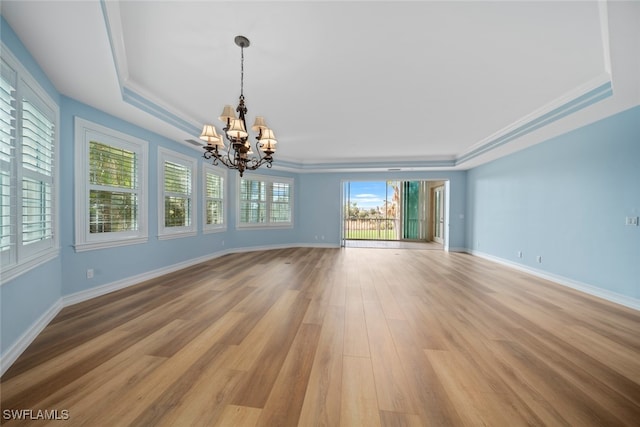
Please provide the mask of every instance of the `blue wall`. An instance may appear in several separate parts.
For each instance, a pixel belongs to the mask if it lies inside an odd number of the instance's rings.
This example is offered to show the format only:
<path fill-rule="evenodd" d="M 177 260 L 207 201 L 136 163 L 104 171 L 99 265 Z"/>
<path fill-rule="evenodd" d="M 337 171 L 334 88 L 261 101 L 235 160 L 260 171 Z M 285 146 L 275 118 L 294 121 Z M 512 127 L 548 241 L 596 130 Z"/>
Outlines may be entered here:
<path fill-rule="evenodd" d="M 29 328 L 59 300 L 61 295 L 61 265 L 60 256 L 0 286 L 0 354 L 4 354 Z M 4 19 L 0 15 L 0 37 L 2 41 L 34 78 L 38 80 L 41 86 L 55 102 L 59 103 L 59 94 L 35 60 L 22 44 L 16 35 Z"/>
<path fill-rule="evenodd" d="M 640 298 L 640 226 L 625 226 L 626 216 L 640 216 L 640 106 L 626 111 L 469 171 L 467 178 L 467 247 L 482 253 L 631 298 Z M 516 258 L 517 251 L 523 251 L 523 258 Z M 542 264 L 536 261 L 537 255 L 542 256 Z"/>

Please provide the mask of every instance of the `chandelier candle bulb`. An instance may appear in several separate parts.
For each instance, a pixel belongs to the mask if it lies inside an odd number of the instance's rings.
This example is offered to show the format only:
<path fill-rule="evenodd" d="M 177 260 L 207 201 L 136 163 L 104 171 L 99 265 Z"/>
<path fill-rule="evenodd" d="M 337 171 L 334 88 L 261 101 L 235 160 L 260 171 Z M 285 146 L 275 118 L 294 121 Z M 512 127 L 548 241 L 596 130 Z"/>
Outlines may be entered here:
<path fill-rule="evenodd" d="M 238 105 L 235 109 L 230 105 L 225 105 L 219 119 L 224 123 L 223 134 L 230 144 L 227 151 L 223 153 L 218 149 L 225 147 L 223 140 L 217 133 L 213 125 L 204 125 L 200 139 L 206 141 L 204 158 L 211 159 L 214 165 L 221 163 L 230 169 L 238 169 L 241 178 L 245 170 L 256 170 L 265 163 L 267 168 L 271 168 L 273 159 L 272 155 L 275 151 L 276 140 L 272 130 L 267 127 L 265 117 L 257 116 L 251 130 L 258 133 L 255 144 L 258 157 L 253 156 L 254 152 L 250 143 L 245 118 L 247 111 L 243 90 L 244 80 L 244 49 L 251 44 L 245 36 L 238 36 L 234 39 L 237 46 L 241 47 L 241 87 Z M 238 112 L 238 118 L 234 113 Z"/>
<path fill-rule="evenodd" d="M 226 133 L 233 139 L 242 139 L 247 138 L 248 134 L 245 127 L 243 120 L 239 119 L 233 119 L 231 122 L 231 126 Z"/>
<path fill-rule="evenodd" d="M 225 105 L 223 109 L 223 111 L 220 117 L 219 116 L 219 120 L 226 124 L 229 124 L 231 120 L 235 120 L 236 119 L 234 107 L 230 105 Z"/>
<path fill-rule="evenodd" d="M 263 129 L 267 128 L 265 118 L 257 115 L 256 118 L 252 128 L 253 131 L 257 132 Z"/>
<path fill-rule="evenodd" d="M 224 144 L 222 140 L 216 131 L 215 127 L 212 125 L 205 125 L 201 134 L 200 139 L 206 141 L 208 145 L 214 146 L 218 146 L 224 148 Z"/>
<path fill-rule="evenodd" d="M 264 128 L 261 133 L 261 135 L 259 138 L 260 141 L 264 143 L 269 142 L 276 142 L 276 140 L 274 134 L 272 130 L 268 128 Z"/>

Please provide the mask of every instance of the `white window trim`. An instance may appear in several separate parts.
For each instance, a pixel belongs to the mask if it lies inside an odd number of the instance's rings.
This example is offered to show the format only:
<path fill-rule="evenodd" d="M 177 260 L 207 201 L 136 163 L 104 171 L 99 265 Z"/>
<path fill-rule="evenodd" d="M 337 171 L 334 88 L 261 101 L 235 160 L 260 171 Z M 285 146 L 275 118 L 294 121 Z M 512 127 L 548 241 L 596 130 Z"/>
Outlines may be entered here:
<path fill-rule="evenodd" d="M 242 178 L 238 177 L 236 181 L 236 192 L 237 196 L 236 205 L 236 230 L 253 230 L 290 229 L 294 227 L 294 198 L 295 180 L 292 178 L 278 176 L 264 175 L 252 175 Z M 290 197 L 291 221 L 286 223 L 280 222 L 248 223 L 241 223 L 240 219 L 241 205 L 241 180 L 244 179 L 255 181 L 260 181 L 268 183 L 288 183 L 290 186 Z M 270 218 L 271 202 L 268 198 L 267 201 L 267 218 Z M 270 194 L 267 195 L 269 198 Z"/>
<path fill-rule="evenodd" d="M 59 228 L 59 187 L 60 117 L 59 106 L 40 85 L 36 80 L 13 54 L 4 43 L 0 41 L 0 49 L 2 53 L 2 58 L 16 73 L 16 99 L 20 99 L 25 87 L 37 97 L 37 101 L 41 102 L 54 113 L 55 129 L 52 171 L 52 238 L 45 244 L 36 245 L 31 248 L 23 248 L 21 236 L 17 236 L 15 244 L 10 250 L 10 263 L 1 267 L 0 285 L 4 284 L 25 273 L 58 257 L 60 251 Z M 21 168 L 16 166 L 16 172 L 11 174 L 12 186 L 16 193 L 12 194 L 17 205 L 21 204 L 21 195 L 16 194 L 21 190 L 22 174 Z M 15 210 L 15 222 L 11 225 L 17 230 L 22 230 L 17 221 L 22 215 L 21 207 L 17 206 Z M 21 126 L 16 122 L 16 142 L 21 141 Z M 14 164 L 18 163 L 20 148 L 14 146 Z M 21 116 L 22 105 L 18 101 L 17 115 Z"/>
<path fill-rule="evenodd" d="M 157 164 L 158 174 L 158 210 L 158 239 L 163 240 L 194 236 L 197 235 L 197 179 L 197 160 L 189 156 L 185 155 L 166 149 L 162 147 L 158 147 L 158 160 Z M 185 227 L 165 227 L 164 177 L 164 165 L 165 161 L 169 161 L 180 164 L 191 169 L 191 210 L 190 225 Z"/>
<path fill-rule="evenodd" d="M 80 252 L 143 243 L 148 242 L 148 216 L 147 212 L 148 200 L 148 142 L 100 125 L 78 117 L 74 117 L 75 133 L 75 251 Z M 103 143 L 137 152 L 140 156 L 138 183 L 140 190 L 138 213 L 139 222 L 137 231 L 123 232 L 100 233 L 90 234 L 89 229 L 89 194 L 90 190 L 89 179 L 89 144 L 92 139 Z"/>
<path fill-rule="evenodd" d="M 227 230 L 227 201 L 228 197 L 227 184 L 227 171 L 217 168 L 210 164 L 203 163 L 202 180 L 202 211 L 203 233 L 209 233 L 222 232 Z M 223 207 L 222 211 L 223 215 L 223 224 L 206 224 L 207 210 L 206 202 L 207 200 L 206 178 L 208 173 L 214 174 L 220 176 L 223 180 L 223 199 L 222 197 Z"/>

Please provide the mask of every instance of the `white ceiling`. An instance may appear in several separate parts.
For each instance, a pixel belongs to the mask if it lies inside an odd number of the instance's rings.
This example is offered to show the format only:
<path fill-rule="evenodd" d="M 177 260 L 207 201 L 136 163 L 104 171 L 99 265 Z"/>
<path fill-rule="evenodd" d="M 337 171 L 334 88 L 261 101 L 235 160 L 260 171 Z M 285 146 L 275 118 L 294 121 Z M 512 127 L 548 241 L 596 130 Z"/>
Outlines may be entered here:
<path fill-rule="evenodd" d="M 535 143 L 638 103 L 637 60 L 629 59 L 628 50 L 638 48 L 639 6 L 630 2 L 599 3 L 594 1 L 470 1 L 285 2 L 149 1 L 2 1 L 2 14 L 61 93 L 174 140 L 197 140 L 199 128 L 207 121 L 221 127 L 217 118 L 224 104 L 236 104 L 240 90 L 240 51 L 233 38 L 241 33 L 252 41 L 245 51 L 245 96 L 251 122 L 255 115 L 264 115 L 279 141 L 276 162 L 305 170 L 331 170 L 387 167 L 464 169 Z M 586 93 L 592 98 L 576 113 L 561 115 Z M 555 119 L 540 124 L 540 118 L 555 110 Z M 632 97 L 621 96 L 621 92 L 637 91 Z"/>

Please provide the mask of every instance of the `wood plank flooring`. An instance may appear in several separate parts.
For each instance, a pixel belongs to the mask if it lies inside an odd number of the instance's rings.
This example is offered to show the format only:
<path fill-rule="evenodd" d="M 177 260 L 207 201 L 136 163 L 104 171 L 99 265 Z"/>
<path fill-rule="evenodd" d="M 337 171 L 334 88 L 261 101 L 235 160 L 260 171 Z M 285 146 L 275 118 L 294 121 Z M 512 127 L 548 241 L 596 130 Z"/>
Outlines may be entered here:
<path fill-rule="evenodd" d="M 6 419 L 11 410 L 69 411 L 67 421 L 37 421 L 37 425 L 98 426 L 464 426 L 570 425 L 575 426 L 640 426 L 640 313 L 577 292 L 470 255 L 428 250 L 298 248 L 229 255 L 64 309 L 5 374 L 0 381 L 2 421 L 6 426 L 31 425 L 35 421 Z"/>

